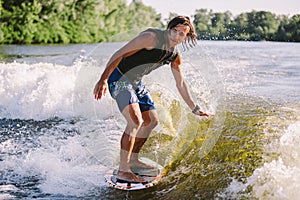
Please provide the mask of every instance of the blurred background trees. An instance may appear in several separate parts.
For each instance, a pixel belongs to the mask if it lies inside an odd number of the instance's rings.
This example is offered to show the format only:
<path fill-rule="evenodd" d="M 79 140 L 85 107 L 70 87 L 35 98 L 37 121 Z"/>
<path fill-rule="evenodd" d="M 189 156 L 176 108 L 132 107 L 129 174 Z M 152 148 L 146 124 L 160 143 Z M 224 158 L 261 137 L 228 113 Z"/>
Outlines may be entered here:
<path fill-rule="evenodd" d="M 282 15 L 278 16 L 270 12 L 266 11 L 253 11 L 245 13 L 238 14 L 235 18 L 229 11 L 222 13 L 215 13 L 206 9 L 197 9 L 194 18 L 194 22 L 198 35 L 199 39 L 220 40 L 244 40 L 259 41 L 263 40 L 272 41 L 287 41 L 300 42 L 300 14 L 295 15 L 290 18 L 286 16 Z"/>
<path fill-rule="evenodd" d="M 139 1 L 133 1 L 128 6 L 126 0 L 46 0 L 0 0 L 0 43 L 13 44 L 52 43 L 86 43 L 106 41 L 111 36 L 118 33 L 131 30 L 134 28 L 153 26 L 154 27 L 162 27 L 160 20 L 160 15 L 156 13 L 152 7 L 146 6 Z"/>
<path fill-rule="evenodd" d="M 165 28 L 160 16 L 152 7 L 144 5 L 142 0 L 132 0 L 129 5 L 126 0 L 49 0 L 45 1 L 41 0 L 0 0 L 0 44 L 38 44 L 61 43 L 65 44 L 72 43 L 94 43 L 98 42 L 131 39 L 125 37 L 121 38 L 119 33 L 134 32 L 130 37 L 145 28 L 150 27 Z M 295 15 L 290 17 L 282 15 L 278 16 L 270 12 L 264 11 L 254 11 L 240 14 L 234 17 L 229 11 L 223 13 L 205 9 L 197 9 L 192 17 L 199 39 L 214 40 L 250 40 L 287 41 L 300 42 L 300 15 Z M 177 15 L 175 13 L 170 13 L 169 19 Z M 118 33 L 118 37 L 112 37 Z"/>

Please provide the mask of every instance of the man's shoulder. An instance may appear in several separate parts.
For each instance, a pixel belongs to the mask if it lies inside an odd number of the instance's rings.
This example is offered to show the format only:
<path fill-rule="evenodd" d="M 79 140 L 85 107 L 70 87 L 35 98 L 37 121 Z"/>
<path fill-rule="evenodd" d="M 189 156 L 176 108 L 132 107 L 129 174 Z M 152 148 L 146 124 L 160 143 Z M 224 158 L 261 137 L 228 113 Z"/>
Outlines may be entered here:
<path fill-rule="evenodd" d="M 160 29 L 156 28 L 149 28 L 140 33 L 142 34 L 146 34 L 152 37 L 154 37 L 158 38 L 158 39 L 164 35 L 165 31 L 165 30 Z"/>
<path fill-rule="evenodd" d="M 144 31 L 144 32 L 148 32 L 161 33 L 165 32 L 166 31 L 158 28 L 149 28 L 145 30 Z"/>
<path fill-rule="evenodd" d="M 157 41 L 157 45 L 155 46 L 160 47 L 165 43 L 166 39 L 166 30 L 164 30 L 157 28 L 149 28 L 142 32 L 142 33 L 151 35 L 148 37 L 152 37 L 152 38 Z"/>

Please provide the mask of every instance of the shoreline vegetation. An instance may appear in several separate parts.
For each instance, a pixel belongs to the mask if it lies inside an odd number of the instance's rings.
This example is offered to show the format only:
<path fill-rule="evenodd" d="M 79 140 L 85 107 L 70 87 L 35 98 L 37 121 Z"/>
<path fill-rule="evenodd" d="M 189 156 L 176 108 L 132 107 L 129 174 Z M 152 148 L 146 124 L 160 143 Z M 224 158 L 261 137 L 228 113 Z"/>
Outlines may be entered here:
<path fill-rule="evenodd" d="M 126 0 L 51 0 L 44 1 L 40 0 L 0 0 L 0 44 L 65 44 L 96 43 L 110 41 L 122 41 L 129 39 L 132 35 L 125 37 L 121 37 L 122 33 L 135 32 L 131 30 L 139 31 L 146 27 L 152 27 L 165 28 L 161 15 L 156 12 L 154 8 L 144 5 L 142 0 L 134 0 L 128 4 Z M 285 15 L 277 15 L 268 11 L 252 11 L 233 16 L 230 11 L 223 12 L 216 12 L 206 9 L 196 9 L 192 17 L 199 39 L 204 40 L 230 40 L 253 41 L 269 41 L 300 42 L 300 13 L 290 17 Z M 169 19 L 176 15 L 176 13 L 169 13 Z"/>

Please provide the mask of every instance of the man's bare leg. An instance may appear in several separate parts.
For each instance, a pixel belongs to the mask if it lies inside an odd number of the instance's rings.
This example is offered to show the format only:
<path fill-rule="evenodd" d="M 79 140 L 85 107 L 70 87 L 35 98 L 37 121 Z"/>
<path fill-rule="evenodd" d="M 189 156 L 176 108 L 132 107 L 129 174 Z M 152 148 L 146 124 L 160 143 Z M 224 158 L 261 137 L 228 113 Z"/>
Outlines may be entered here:
<path fill-rule="evenodd" d="M 123 109 L 122 113 L 127 121 L 127 125 L 125 131 L 122 136 L 121 141 L 120 163 L 119 170 L 117 174 L 117 179 L 118 179 L 131 182 L 147 182 L 142 178 L 138 176 L 133 173 L 132 172 L 130 168 L 130 160 L 132 151 L 134 146 L 135 140 L 136 135 L 143 122 L 139 106 L 136 102 L 127 106 Z"/>
<path fill-rule="evenodd" d="M 141 168 L 152 169 L 155 167 L 153 166 L 139 161 L 139 154 L 142 147 L 144 145 L 153 129 L 157 126 L 158 122 L 158 118 L 156 110 L 150 110 L 142 113 L 143 121 L 144 121 L 141 127 L 138 131 L 136 136 L 135 141 L 132 152 L 130 160 L 130 166 L 133 168 Z"/>

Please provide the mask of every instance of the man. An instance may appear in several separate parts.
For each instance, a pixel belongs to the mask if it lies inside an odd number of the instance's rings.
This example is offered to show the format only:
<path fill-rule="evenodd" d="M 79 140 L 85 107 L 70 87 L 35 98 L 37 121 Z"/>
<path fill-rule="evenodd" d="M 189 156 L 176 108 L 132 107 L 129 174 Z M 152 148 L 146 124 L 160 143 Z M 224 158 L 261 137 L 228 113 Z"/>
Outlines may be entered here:
<path fill-rule="evenodd" d="M 146 182 L 143 178 L 133 173 L 131 169 L 135 167 L 146 168 L 153 168 L 153 167 L 139 161 L 138 154 L 152 131 L 158 123 L 158 118 L 153 101 L 148 91 L 142 83 L 142 77 L 161 66 L 165 64 L 170 64 L 177 88 L 183 99 L 195 115 L 210 117 L 212 115 L 201 111 L 199 106 L 195 104 L 191 97 L 188 89 L 183 77 L 181 66 L 182 62 L 182 58 L 175 45 L 182 43 L 185 49 L 189 46 L 194 46 L 196 42 L 196 36 L 194 28 L 189 18 L 184 16 L 177 16 L 168 23 L 167 30 L 149 29 L 141 33 L 113 54 L 108 63 L 106 68 L 102 74 L 100 79 L 95 86 L 94 91 L 95 99 L 98 100 L 109 90 L 111 95 L 117 102 L 119 109 L 127 121 L 127 125 L 121 139 L 120 164 L 117 179 L 129 182 Z"/>

